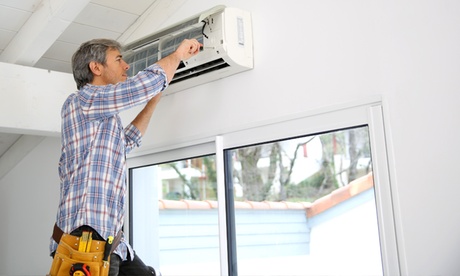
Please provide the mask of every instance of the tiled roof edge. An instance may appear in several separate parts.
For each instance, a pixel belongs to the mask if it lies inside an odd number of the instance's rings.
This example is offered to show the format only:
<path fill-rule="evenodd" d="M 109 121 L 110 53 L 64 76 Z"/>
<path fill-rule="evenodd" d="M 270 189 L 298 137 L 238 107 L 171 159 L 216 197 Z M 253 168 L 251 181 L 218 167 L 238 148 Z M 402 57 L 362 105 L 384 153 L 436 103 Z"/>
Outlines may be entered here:
<path fill-rule="evenodd" d="M 331 208 L 336 205 L 349 199 L 373 187 L 374 183 L 373 182 L 372 171 L 370 173 L 351 182 L 347 185 L 339 188 L 335 190 L 329 194 L 322 197 L 313 202 L 310 207 L 306 208 L 307 217 L 310 218 Z"/>

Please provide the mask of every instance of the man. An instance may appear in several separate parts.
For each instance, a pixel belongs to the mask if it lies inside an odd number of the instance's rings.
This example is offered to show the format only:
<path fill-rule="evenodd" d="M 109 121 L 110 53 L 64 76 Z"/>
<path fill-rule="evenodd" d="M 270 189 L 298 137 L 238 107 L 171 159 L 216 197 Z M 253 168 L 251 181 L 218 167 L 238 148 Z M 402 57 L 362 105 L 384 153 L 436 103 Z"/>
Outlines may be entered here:
<path fill-rule="evenodd" d="M 81 236 L 84 231 L 92 231 L 92 239 L 106 241 L 109 236 L 118 237 L 120 241 L 110 256 L 110 275 L 152 275 L 148 267 L 139 259 L 125 239 L 121 231 L 124 220 L 124 210 L 126 187 L 126 170 L 125 166 L 126 156 L 134 147 L 140 146 L 142 137 L 145 133 L 154 110 L 160 99 L 162 91 L 166 88 L 174 75 L 180 62 L 198 54 L 201 44 L 195 40 L 184 40 L 173 53 L 130 78 L 126 75 L 129 65 L 122 59 L 120 43 L 106 39 L 95 39 L 82 44 L 72 57 L 72 68 L 78 91 L 69 96 L 62 107 L 62 149 L 59 165 L 59 173 L 61 181 L 60 199 L 55 228 L 51 239 L 50 250 L 53 256 L 62 233 L 69 233 L 74 236 Z M 131 123 L 123 127 L 119 116 L 120 112 L 138 105 L 147 103 Z"/>

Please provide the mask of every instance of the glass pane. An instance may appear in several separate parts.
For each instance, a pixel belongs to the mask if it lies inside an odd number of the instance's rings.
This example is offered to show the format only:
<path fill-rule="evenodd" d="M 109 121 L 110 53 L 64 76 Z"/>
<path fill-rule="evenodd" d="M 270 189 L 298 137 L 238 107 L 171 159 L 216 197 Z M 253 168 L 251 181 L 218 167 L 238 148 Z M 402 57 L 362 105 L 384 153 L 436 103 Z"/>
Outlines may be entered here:
<path fill-rule="evenodd" d="M 134 248 L 142 259 L 153 260 L 149 265 L 158 263 L 159 268 L 163 276 L 174 275 L 220 275 L 218 225 L 217 192 L 215 164 L 215 156 L 213 155 L 132 169 L 132 182 L 133 208 L 132 212 L 133 244 Z M 150 200 L 158 202 L 157 209 L 150 212 L 145 211 L 149 203 L 143 203 L 138 200 L 146 197 Z M 142 186 L 156 187 L 156 196 L 147 189 Z M 153 243 L 146 245 L 145 240 L 156 239 L 157 246 Z M 148 229 L 147 223 L 152 223 L 152 229 Z M 143 171 L 149 171 L 149 173 L 139 173 Z M 152 214 L 159 213 L 156 217 Z M 159 260 L 155 261 L 155 255 Z"/>
<path fill-rule="evenodd" d="M 233 183 L 226 183 L 233 187 L 235 221 L 236 251 L 238 275 L 383 275 L 382 268 L 372 173 L 372 166 L 367 126 L 239 148 L 226 151 L 231 177 L 226 177 Z"/>

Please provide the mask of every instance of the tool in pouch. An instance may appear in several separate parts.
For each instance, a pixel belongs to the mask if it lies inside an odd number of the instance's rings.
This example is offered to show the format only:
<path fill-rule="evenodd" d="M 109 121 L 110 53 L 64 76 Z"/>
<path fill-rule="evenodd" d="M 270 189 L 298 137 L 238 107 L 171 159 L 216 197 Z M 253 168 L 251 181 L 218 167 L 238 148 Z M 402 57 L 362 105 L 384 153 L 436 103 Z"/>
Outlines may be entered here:
<path fill-rule="evenodd" d="M 91 276 L 90 269 L 91 268 L 87 265 L 82 263 L 75 263 L 77 264 L 73 264 L 69 272 L 70 276 Z"/>
<path fill-rule="evenodd" d="M 89 231 L 82 231 L 81 236 L 75 236 L 67 234 L 63 234 L 61 238 L 53 260 L 53 263 L 49 275 L 54 276 L 103 276 L 108 275 L 109 267 L 109 258 L 114 242 L 114 238 L 112 235 L 105 241 L 93 239 L 93 232 Z"/>
<path fill-rule="evenodd" d="M 92 234 L 94 234 L 90 231 L 83 231 L 81 237 L 79 241 L 78 251 L 81 252 L 90 252 L 91 248 L 92 240 Z M 84 263 L 77 263 L 72 265 L 69 272 L 70 276 L 91 276 L 90 270 L 90 266 Z"/>
<path fill-rule="evenodd" d="M 109 256 L 111 251 L 112 251 L 112 246 L 114 238 L 113 236 L 109 236 L 106 242 L 104 251 L 103 262 L 107 263 L 108 261 Z"/>
<path fill-rule="evenodd" d="M 91 248 L 92 240 L 92 231 L 83 231 L 79 244 L 79 248 L 78 251 L 83 252 L 90 252 Z M 70 276 L 91 276 L 90 272 L 90 268 L 87 264 L 81 263 L 77 263 L 72 266 L 70 272 Z M 109 256 L 111 251 L 114 238 L 113 236 L 109 236 L 105 244 L 104 249 L 104 254 L 102 260 L 107 266 L 108 264 Z"/>

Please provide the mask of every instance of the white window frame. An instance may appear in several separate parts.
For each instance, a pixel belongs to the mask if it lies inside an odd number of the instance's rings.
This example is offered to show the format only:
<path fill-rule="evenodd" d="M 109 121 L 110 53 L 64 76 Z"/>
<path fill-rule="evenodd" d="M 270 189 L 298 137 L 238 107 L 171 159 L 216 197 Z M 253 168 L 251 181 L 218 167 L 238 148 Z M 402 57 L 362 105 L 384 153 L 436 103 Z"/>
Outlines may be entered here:
<path fill-rule="evenodd" d="M 375 188 L 377 215 L 383 270 L 384 275 L 401 275 L 401 263 L 404 263 L 401 249 L 398 251 L 394 209 L 395 209 L 395 191 L 391 189 L 387 142 L 383 114 L 382 101 L 380 97 L 372 97 L 372 98 L 341 105 L 321 108 L 317 110 L 291 115 L 256 123 L 251 123 L 241 127 L 227 130 L 213 136 L 194 137 L 192 141 L 172 141 L 171 144 L 140 153 L 128 159 L 128 169 L 149 165 L 168 162 L 176 160 L 211 154 L 216 154 L 216 164 L 219 206 L 225 206 L 224 163 L 224 150 L 236 147 L 293 137 L 302 136 L 328 131 L 364 125 L 368 125 L 369 129 Z M 221 275 L 228 275 L 225 208 L 219 208 L 219 221 Z M 125 224 L 129 225 L 129 218 Z"/>

